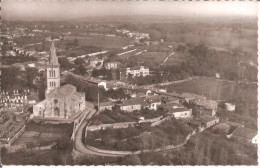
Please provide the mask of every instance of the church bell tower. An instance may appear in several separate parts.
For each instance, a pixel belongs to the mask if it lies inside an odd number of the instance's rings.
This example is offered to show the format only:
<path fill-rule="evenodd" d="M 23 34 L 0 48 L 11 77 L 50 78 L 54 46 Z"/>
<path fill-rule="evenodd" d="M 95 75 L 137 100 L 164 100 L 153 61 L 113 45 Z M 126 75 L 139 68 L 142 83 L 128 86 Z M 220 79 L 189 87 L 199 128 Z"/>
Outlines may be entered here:
<path fill-rule="evenodd" d="M 45 92 L 45 96 L 51 92 L 52 91 L 59 87 L 60 87 L 60 66 L 58 62 L 58 59 L 56 55 L 56 49 L 54 45 L 54 44 L 53 40 L 51 43 L 50 54 L 49 59 L 47 65 L 47 88 Z"/>

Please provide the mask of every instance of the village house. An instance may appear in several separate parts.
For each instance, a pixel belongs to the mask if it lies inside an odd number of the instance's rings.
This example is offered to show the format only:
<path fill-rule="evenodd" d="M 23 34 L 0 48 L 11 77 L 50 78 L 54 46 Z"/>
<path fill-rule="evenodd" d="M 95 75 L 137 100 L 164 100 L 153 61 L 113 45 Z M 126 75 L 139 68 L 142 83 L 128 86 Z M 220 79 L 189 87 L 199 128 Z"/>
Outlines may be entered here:
<path fill-rule="evenodd" d="M 238 140 L 248 142 L 255 144 L 258 144 L 258 135 L 257 130 L 249 129 L 251 128 L 241 127 L 237 127 L 233 132 L 232 134 L 226 136 L 229 138 L 237 139 Z"/>
<path fill-rule="evenodd" d="M 133 76 L 131 77 L 137 77 L 141 76 L 144 77 L 149 75 L 149 68 L 147 68 L 143 66 L 135 66 L 137 67 L 130 68 L 126 68 L 126 76 L 131 75 Z"/>
<path fill-rule="evenodd" d="M 173 117 L 177 119 L 186 118 L 191 118 L 192 116 L 192 110 L 184 107 L 180 108 L 172 108 L 168 109 L 168 114 L 172 115 Z"/>
<path fill-rule="evenodd" d="M 141 110 L 142 106 L 141 104 L 142 100 L 138 99 L 130 99 L 128 100 L 124 100 L 122 103 L 116 104 L 116 108 L 118 108 L 123 111 L 130 112 L 132 112 L 136 110 Z"/>
<path fill-rule="evenodd" d="M 144 100 L 147 104 L 149 106 L 145 106 L 149 109 L 152 110 L 158 110 L 158 108 L 161 104 L 161 100 L 159 96 L 151 96 L 149 97 Z"/>
<path fill-rule="evenodd" d="M 176 118 L 176 119 L 185 118 L 191 118 L 192 116 L 192 110 L 185 107 L 181 104 L 174 102 L 168 102 L 170 103 L 163 104 L 159 107 L 162 107 L 165 112 L 166 110 L 167 114 L 168 114 Z"/>
<path fill-rule="evenodd" d="M 193 114 L 195 117 L 199 117 L 207 115 L 214 116 L 216 115 L 217 108 L 218 104 L 217 102 L 213 100 L 199 99 L 195 99 L 190 101 L 190 107 L 192 107 Z"/>

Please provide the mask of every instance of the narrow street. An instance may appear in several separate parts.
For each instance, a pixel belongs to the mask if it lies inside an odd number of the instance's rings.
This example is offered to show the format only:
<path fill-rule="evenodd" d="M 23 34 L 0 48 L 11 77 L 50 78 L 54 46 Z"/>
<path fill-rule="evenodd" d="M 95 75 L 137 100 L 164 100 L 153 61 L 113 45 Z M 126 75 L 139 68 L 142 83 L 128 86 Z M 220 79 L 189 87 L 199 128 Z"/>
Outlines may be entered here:
<path fill-rule="evenodd" d="M 102 156 L 119 157 L 124 155 L 120 154 L 112 154 L 104 153 L 96 151 L 95 150 L 91 148 L 91 149 L 84 145 L 82 141 L 83 130 L 84 131 L 85 131 L 86 125 L 90 122 L 92 117 L 96 112 L 96 110 L 91 108 L 87 107 L 87 111 L 89 111 L 86 117 L 79 127 L 75 134 L 74 141 L 74 149 L 79 152 L 82 153 L 89 154 L 93 155 Z"/>

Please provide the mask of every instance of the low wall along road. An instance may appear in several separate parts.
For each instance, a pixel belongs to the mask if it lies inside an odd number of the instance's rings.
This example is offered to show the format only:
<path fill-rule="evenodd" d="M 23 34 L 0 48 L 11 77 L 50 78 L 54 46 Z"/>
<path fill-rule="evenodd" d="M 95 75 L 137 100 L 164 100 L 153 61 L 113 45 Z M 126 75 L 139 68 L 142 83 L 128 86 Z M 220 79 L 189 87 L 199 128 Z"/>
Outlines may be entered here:
<path fill-rule="evenodd" d="M 125 151 L 105 150 L 101 149 L 88 145 L 84 146 L 86 149 L 90 151 L 96 155 L 107 156 L 117 157 L 129 155 L 145 153 L 156 152 L 174 149 L 179 148 L 185 145 L 192 135 L 195 135 L 192 133 L 190 133 L 181 144 L 175 145 L 170 145 L 155 149 L 151 149 L 132 151 Z M 85 128 L 85 138 L 87 135 L 87 131 L 94 131 L 99 130 L 105 128 L 116 128 L 114 129 L 121 128 L 125 128 L 133 124 L 138 124 L 138 122 L 127 122 L 123 123 L 105 124 L 104 124 L 96 126 L 90 126 Z M 142 123 L 146 123 L 149 122 L 153 123 L 150 125 L 154 126 L 158 125 L 162 122 L 170 118 L 171 117 L 166 117 L 164 118 L 162 116 L 155 118 L 151 119 L 147 119 L 147 121 L 143 120 L 142 119 Z M 81 141 L 82 145 L 84 144 Z"/>

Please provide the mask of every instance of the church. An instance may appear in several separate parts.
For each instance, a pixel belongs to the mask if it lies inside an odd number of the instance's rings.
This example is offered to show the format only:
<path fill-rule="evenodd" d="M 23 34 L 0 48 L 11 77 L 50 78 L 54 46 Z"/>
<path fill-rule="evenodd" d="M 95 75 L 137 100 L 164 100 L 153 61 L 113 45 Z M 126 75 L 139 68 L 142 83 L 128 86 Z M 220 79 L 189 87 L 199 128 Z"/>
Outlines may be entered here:
<path fill-rule="evenodd" d="M 85 108 L 85 93 L 77 92 L 77 90 L 75 86 L 69 84 L 62 86 L 60 86 L 60 66 L 58 62 L 58 59 L 56 55 L 56 50 L 54 44 L 54 42 L 52 41 L 50 50 L 50 54 L 49 59 L 47 65 L 47 88 L 45 92 L 45 100 L 42 101 L 33 106 L 33 113 L 34 117 L 53 118 L 67 119 L 69 118 L 78 112 L 83 111 Z"/>

